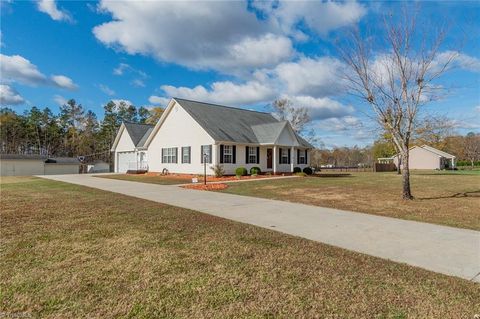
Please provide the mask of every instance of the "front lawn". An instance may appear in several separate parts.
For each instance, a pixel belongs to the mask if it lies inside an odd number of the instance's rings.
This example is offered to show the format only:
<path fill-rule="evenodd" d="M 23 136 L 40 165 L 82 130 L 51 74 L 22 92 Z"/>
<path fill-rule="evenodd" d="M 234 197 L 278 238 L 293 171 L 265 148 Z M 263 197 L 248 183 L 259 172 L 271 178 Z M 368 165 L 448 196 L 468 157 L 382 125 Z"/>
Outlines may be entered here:
<path fill-rule="evenodd" d="M 192 211 L 80 186 L 33 178 L 2 178 L 1 203 L 0 314 L 7 317 L 78 318 L 219 318 L 261 317 L 411 318 L 471 318 L 480 311 L 480 290 L 478 284 L 361 254 Z"/>
<path fill-rule="evenodd" d="M 289 201 L 379 215 L 472 229 L 480 230 L 480 171 L 413 171 L 411 178 L 412 191 L 416 199 L 408 202 L 401 199 L 401 177 L 395 173 L 353 173 L 349 176 L 343 177 L 311 177 L 282 180 L 275 180 L 230 184 L 223 192 Z"/>

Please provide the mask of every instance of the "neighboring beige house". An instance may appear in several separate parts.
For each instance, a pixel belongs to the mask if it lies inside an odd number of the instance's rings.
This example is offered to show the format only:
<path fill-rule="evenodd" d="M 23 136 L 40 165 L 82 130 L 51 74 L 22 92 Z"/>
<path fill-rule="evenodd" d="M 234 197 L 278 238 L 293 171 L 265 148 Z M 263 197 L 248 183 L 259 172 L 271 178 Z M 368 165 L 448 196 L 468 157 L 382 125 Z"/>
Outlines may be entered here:
<path fill-rule="evenodd" d="M 203 174 L 205 157 L 207 166 L 207 174 L 212 174 L 214 165 L 222 165 L 226 174 L 234 174 L 236 168 L 243 167 L 249 169 L 256 166 L 264 172 L 292 172 L 295 167 L 305 168 L 310 162 L 310 151 L 313 147 L 296 133 L 287 121 L 278 121 L 270 113 L 260 112 L 182 99 L 172 98 L 156 126 L 138 124 L 122 123 L 111 150 L 115 153 L 115 172 L 140 171 L 161 172 L 165 170 L 172 173 Z"/>
<path fill-rule="evenodd" d="M 8 154 L 0 154 L 0 176 L 18 176 L 41 175 L 70 174 L 78 174 L 80 163 L 77 158 L 55 157 L 56 158 L 39 155 Z"/>
<path fill-rule="evenodd" d="M 455 156 L 426 145 L 421 146 L 415 146 L 409 149 L 409 169 L 451 169 L 455 168 L 456 164 L 456 158 Z M 391 158 L 391 159 L 398 168 L 398 156 L 396 155 Z"/>

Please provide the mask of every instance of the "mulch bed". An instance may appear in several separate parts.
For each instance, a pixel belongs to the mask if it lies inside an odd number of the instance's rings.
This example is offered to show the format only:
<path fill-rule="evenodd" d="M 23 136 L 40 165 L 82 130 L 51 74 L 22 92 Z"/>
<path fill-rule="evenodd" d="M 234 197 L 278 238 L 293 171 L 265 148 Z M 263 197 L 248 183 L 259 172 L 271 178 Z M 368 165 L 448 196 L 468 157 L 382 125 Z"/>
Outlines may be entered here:
<path fill-rule="evenodd" d="M 289 176 L 293 174 L 289 173 L 283 173 L 281 174 L 272 175 L 263 174 L 252 176 L 253 175 L 242 176 L 238 178 L 234 175 L 230 175 L 221 177 L 207 176 L 207 182 L 219 182 L 224 181 L 243 180 L 256 179 L 269 178 L 278 176 Z M 173 173 L 166 175 L 162 175 L 161 173 L 149 172 L 144 175 L 147 176 L 164 176 L 164 177 L 181 179 L 185 180 L 186 179 L 191 179 L 195 177 L 198 178 L 199 182 L 203 181 L 203 176 L 199 175 L 187 174 L 179 174 Z"/>
<path fill-rule="evenodd" d="M 229 187 L 227 186 L 229 185 L 221 183 L 217 183 L 215 184 L 205 184 L 207 185 L 201 184 L 192 184 L 181 186 L 188 189 L 203 190 L 209 191 L 216 190 L 223 190 Z"/>

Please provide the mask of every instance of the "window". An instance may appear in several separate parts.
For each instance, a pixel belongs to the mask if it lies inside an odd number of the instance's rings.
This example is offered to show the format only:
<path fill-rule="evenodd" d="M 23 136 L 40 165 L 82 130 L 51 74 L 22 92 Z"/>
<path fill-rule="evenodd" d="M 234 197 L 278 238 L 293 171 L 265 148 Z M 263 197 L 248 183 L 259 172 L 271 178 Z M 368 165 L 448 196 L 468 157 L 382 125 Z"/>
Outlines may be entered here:
<path fill-rule="evenodd" d="M 249 147 L 248 150 L 248 163 L 255 164 L 257 163 L 257 148 L 255 147 Z"/>
<path fill-rule="evenodd" d="M 177 148 L 162 148 L 162 163 L 177 163 Z"/>
<path fill-rule="evenodd" d="M 280 147 L 280 164 L 289 164 L 289 150 L 281 149 Z"/>
<path fill-rule="evenodd" d="M 201 148 L 201 162 L 203 165 L 204 161 L 204 155 L 206 155 L 206 163 L 212 163 L 212 145 L 202 145 Z"/>
<path fill-rule="evenodd" d="M 304 150 L 299 150 L 297 151 L 298 153 L 298 164 L 306 164 L 306 152 L 308 151 Z"/>
<path fill-rule="evenodd" d="M 182 163 L 191 163 L 191 155 L 190 153 L 191 147 L 187 146 L 189 147 L 182 147 Z"/>
<path fill-rule="evenodd" d="M 224 145 L 223 148 L 223 163 L 233 163 L 233 146 L 231 145 Z"/>

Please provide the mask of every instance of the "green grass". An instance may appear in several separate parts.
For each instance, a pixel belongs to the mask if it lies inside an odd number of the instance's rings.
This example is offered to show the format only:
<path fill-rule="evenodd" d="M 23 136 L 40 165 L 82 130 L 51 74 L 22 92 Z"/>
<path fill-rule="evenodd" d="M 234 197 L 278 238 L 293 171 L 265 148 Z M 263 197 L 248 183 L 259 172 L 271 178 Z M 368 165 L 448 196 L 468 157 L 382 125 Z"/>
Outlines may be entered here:
<path fill-rule="evenodd" d="M 329 177 L 328 173 L 322 173 L 325 177 L 311 177 L 282 180 L 271 180 L 229 184 L 228 188 L 222 191 L 228 193 L 275 199 L 373 214 L 471 229 L 480 230 L 480 180 L 479 171 L 413 171 L 411 178 L 412 192 L 416 199 L 412 201 L 405 201 L 401 199 L 401 177 L 395 173 L 353 173 L 345 177 Z"/>
<path fill-rule="evenodd" d="M 149 183 L 164 185 L 171 185 L 191 183 L 191 178 L 184 178 L 164 176 L 152 176 L 140 174 L 139 175 L 127 174 L 115 174 L 113 175 L 100 175 L 95 177 L 120 180 Z"/>
<path fill-rule="evenodd" d="M 0 313 L 6 317 L 20 315 L 45 318 L 303 318 L 471 318 L 480 311 L 480 285 L 457 278 L 451 277 L 259 228 L 187 210 L 80 186 L 33 178 L 3 178 L 1 204 Z"/>

